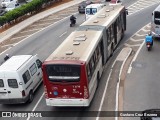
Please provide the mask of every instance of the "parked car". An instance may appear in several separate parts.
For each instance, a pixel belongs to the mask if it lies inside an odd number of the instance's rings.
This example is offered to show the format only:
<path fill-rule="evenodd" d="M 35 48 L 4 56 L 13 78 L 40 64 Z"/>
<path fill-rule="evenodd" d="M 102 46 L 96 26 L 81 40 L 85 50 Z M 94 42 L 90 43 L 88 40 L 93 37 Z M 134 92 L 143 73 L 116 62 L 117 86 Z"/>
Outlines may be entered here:
<path fill-rule="evenodd" d="M 28 3 L 32 1 L 33 0 L 25 0 L 26 3 Z"/>
<path fill-rule="evenodd" d="M 0 9 L 0 16 L 3 16 L 6 12 L 4 9 Z"/>
<path fill-rule="evenodd" d="M 42 71 L 41 67 L 42 63 L 37 56 L 38 55 L 16 55 L 18 56 L 13 56 L 10 58 L 0 66 L 0 104 L 14 104 L 21 103 L 32 102 L 34 95 L 35 90 L 36 90 L 41 83 L 42 81 Z"/>
<path fill-rule="evenodd" d="M 122 4 L 121 0 L 111 0 L 109 4 L 110 5 L 122 5 Z"/>
<path fill-rule="evenodd" d="M 17 4 L 19 2 L 16 0 L 2 0 L 1 5 L 2 8 L 6 8 L 9 4 Z"/>
<path fill-rule="evenodd" d="M 84 1 L 79 4 L 78 9 L 79 13 L 85 13 L 85 10 L 86 6 L 92 4 L 92 2 L 88 0 L 89 1 Z"/>

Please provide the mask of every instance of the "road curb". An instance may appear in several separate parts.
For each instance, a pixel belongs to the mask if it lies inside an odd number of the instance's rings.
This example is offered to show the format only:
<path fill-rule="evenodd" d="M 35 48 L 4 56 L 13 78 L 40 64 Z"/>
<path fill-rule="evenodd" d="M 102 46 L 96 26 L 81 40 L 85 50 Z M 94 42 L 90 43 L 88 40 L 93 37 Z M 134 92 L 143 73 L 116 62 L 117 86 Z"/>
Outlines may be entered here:
<path fill-rule="evenodd" d="M 121 78 L 122 71 L 126 62 L 130 55 L 132 51 L 132 48 L 128 47 L 124 47 L 126 48 L 123 48 L 119 54 L 116 59 L 116 61 L 123 61 L 123 62 L 120 69 L 119 78 L 117 83 L 116 94 L 116 100 L 115 111 L 118 111 L 119 103 L 119 90 L 120 86 Z M 118 117 L 115 117 L 115 120 L 118 120 Z"/>

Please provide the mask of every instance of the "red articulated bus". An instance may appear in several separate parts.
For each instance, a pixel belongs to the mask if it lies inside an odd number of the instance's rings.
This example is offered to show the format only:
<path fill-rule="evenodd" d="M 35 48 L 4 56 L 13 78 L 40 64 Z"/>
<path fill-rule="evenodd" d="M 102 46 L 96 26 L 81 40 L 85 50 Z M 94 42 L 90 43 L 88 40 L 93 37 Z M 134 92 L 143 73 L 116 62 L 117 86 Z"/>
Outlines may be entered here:
<path fill-rule="evenodd" d="M 49 106 L 89 106 L 92 99 L 94 95 L 99 82 L 103 72 L 103 68 L 108 59 L 112 54 L 119 41 L 123 38 L 124 32 L 126 29 L 126 12 L 124 6 L 119 6 L 109 7 L 105 7 L 101 10 L 92 18 L 88 20 L 84 23 L 75 31 L 70 34 L 64 41 L 45 61 L 42 66 L 43 72 L 44 88 L 45 92 L 46 104 Z"/>

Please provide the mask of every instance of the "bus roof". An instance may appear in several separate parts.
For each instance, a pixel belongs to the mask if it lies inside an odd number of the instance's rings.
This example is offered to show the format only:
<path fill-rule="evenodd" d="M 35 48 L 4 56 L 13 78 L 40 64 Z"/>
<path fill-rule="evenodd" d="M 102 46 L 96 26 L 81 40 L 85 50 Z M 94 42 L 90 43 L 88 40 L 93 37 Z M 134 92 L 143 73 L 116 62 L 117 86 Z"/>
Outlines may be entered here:
<path fill-rule="evenodd" d="M 124 9 L 124 6 L 120 5 L 115 5 L 117 6 L 106 6 L 101 9 L 98 13 L 88 20 L 86 21 L 82 24 L 81 25 L 81 26 L 90 25 L 98 25 L 108 27 L 113 21 L 114 23 L 114 18 L 115 20 L 117 15 L 118 16 L 120 11 Z"/>
<path fill-rule="evenodd" d="M 102 32 L 100 31 L 91 30 L 87 31 L 76 31 L 72 32 L 58 48 L 46 59 L 46 61 L 55 60 L 74 60 L 87 61 L 87 60 L 90 56 L 89 57 L 90 53 L 94 52 L 93 49 L 96 43 L 97 45 L 98 43 L 98 41 L 102 34 Z"/>
<path fill-rule="evenodd" d="M 16 71 L 17 70 L 26 62 L 33 56 L 31 55 L 16 55 L 18 56 L 13 56 L 0 66 L 0 71 Z"/>
<path fill-rule="evenodd" d="M 97 8 L 103 6 L 103 4 L 89 4 L 91 5 L 87 5 L 86 8 Z"/>
<path fill-rule="evenodd" d="M 112 25 L 113 20 L 117 18 L 119 14 L 119 11 L 123 10 L 125 6 L 117 5 L 113 7 L 111 7 L 107 6 L 103 8 L 95 15 L 90 19 L 85 22 L 75 31 L 71 33 L 57 49 L 44 61 L 48 61 L 52 62 L 52 60 L 73 60 L 88 61 L 90 58 L 92 54 L 91 53 L 97 48 L 94 48 L 101 38 L 103 33 L 104 27 L 109 26 L 111 23 Z M 108 11 L 109 10 L 111 11 Z"/>
<path fill-rule="evenodd" d="M 154 10 L 155 11 L 160 11 L 160 5 Z"/>

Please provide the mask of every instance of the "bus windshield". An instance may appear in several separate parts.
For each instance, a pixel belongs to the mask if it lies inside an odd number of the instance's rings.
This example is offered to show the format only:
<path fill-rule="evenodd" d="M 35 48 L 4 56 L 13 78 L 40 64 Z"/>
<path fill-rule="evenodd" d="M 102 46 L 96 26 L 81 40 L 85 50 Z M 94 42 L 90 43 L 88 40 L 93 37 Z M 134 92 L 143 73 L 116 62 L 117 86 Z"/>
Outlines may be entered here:
<path fill-rule="evenodd" d="M 80 66 L 78 65 L 47 65 L 46 68 L 47 73 L 49 81 L 56 82 L 78 82 L 80 79 Z"/>
<path fill-rule="evenodd" d="M 86 10 L 86 14 L 91 15 L 93 15 L 97 12 L 97 8 L 87 8 Z"/>
<path fill-rule="evenodd" d="M 155 21 L 154 19 L 155 23 L 155 24 L 160 25 L 160 12 L 159 11 L 155 11 L 154 16 Z"/>

